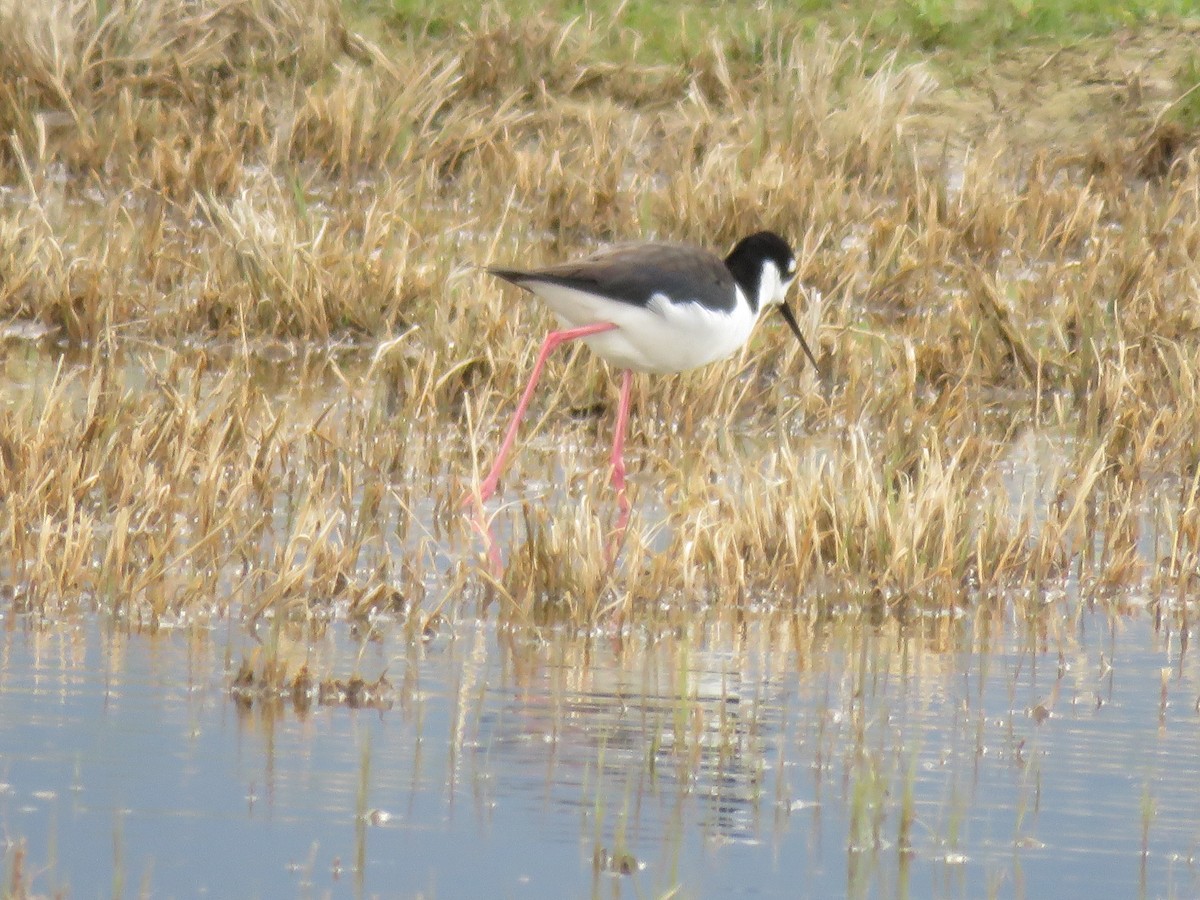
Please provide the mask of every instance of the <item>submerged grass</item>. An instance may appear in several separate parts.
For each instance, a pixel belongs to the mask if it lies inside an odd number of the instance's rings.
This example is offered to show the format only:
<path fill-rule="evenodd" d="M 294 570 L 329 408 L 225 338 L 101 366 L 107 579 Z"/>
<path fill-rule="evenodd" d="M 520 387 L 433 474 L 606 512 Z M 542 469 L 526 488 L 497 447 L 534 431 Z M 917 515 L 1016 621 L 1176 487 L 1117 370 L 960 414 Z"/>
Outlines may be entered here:
<path fill-rule="evenodd" d="M 716 7 L 679 29 L 643 27 L 645 4 L 564 16 L 511 5 L 427 14 L 407 5 L 94 3 L 68 0 L 43 8 L 0 6 L 0 318 L 6 357 L 0 372 L 0 581 L 12 607 L 55 616 L 86 606 L 154 622 L 229 612 L 290 617 L 408 615 L 417 636 L 462 596 L 493 603 L 512 622 L 586 624 L 697 603 L 877 608 L 902 617 L 964 604 L 1076 578 L 1088 592 L 1135 589 L 1169 601 L 1192 595 L 1200 559 L 1200 306 L 1200 171 L 1195 150 L 1193 21 L 1161 19 L 1171 7 L 1055 6 L 1072 28 L 1011 4 L 961 15 L 958 5 L 893 4 L 864 19 L 868 41 L 814 9 L 764 6 L 732 27 Z M 820 380 L 768 322 L 740 358 L 680 377 L 639 380 L 634 397 L 635 514 L 615 565 L 608 552 L 615 506 L 596 467 L 608 437 L 612 374 L 584 353 L 555 360 L 508 481 L 509 505 L 489 513 L 509 564 L 493 577 L 458 506 L 511 409 L 547 315 L 513 299 L 473 267 L 491 262 L 550 260 L 630 237 L 684 238 L 717 248 L 764 224 L 792 237 L 808 289 L 804 326 L 828 367 Z M 956 33 L 983 29 L 996 65 L 956 75 Z M 1084 37 L 1118 19 L 1120 36 Z M 1058 43 L 1019 48 L 1023 34 Z"/>

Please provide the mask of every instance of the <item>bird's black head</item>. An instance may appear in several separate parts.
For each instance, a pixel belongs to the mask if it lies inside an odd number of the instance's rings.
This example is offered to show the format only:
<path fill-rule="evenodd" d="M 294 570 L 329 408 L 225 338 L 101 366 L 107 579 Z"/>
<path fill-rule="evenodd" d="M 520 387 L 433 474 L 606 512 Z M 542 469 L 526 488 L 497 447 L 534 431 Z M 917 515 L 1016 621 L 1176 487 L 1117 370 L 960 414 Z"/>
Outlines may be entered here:
<path fill-rule="evenodd" d="M 741 239 L 725 259 L 726 265 L 756 311 L 762 306 L 782 303 L 787 288 L 795 277 L 797 266 L 794 254 L 785 240 L 774 232 L 761 231 Z"/>
<path fill-rule="evenodd" d="M 785 301 L 786 291 L 797 274 L 797 261 L 788 243 L 774 232 L 761 231 L 740 240 L 724 262 L 755 311 L 770 305 L 777 305 L 816 370 L 820 371 L 814 355 L 804 338 L 792 311 Z"/>

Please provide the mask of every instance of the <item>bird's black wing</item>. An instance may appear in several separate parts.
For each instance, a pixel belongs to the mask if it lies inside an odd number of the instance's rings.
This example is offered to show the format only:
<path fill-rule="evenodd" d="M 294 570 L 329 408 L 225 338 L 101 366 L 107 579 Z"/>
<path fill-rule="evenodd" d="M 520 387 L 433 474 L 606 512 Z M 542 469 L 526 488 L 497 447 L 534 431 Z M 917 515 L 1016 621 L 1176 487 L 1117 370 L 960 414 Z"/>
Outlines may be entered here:
<path fill-rule="evenodd" d="M 487 269 L 490 273 L 527 289 L 538 282 L 553 284 L 602 296 L 645 308 L 655 294 L 665 295 L 673 303 L 697 302 L 709 308 L 727 312 L 733 309 L 735 302 L 735 283 L 729 270 L 721 259 L 708 251 L 688 245 L 661 243 L 643 243 L 618 246 L 583 259 L 528 271 L 495 267 Z"/>

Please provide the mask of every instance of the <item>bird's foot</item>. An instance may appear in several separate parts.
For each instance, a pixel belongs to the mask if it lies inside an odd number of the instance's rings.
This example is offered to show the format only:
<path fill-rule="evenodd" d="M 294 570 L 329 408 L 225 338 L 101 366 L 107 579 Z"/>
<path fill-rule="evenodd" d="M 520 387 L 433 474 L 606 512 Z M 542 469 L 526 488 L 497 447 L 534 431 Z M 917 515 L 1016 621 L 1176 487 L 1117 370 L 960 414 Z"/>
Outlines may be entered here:
<path fill-rule="evenodd" d="M 497 493 L 499 478 L 489 476 L 480 483 L 478 490 L 468 490 L 462 497 L 459 504 L 460 508 L 466 508 L 472 506 L 477 500 L 479 509 Z"/>
<path fill-rule="evenodd" d="M 469 515 L 469 519 L 472 529 L 482 538 L 489 571 L 492 576 L 498 579 L 503 575 L 503 564 L 498 543 L 494 532 L 489 521 L 484 517 L 481 505 L 477 511 Z"/>
<path fill-rule="evenodd" d="M 606 564 L 610 569 L 614 567 L 624 541 L 631 513 L 631 505 L 629 501 L 623 483 L 618 490 L 618 514 L 615 522 L 607 538 L 605 548 L 605 556 Z"/>

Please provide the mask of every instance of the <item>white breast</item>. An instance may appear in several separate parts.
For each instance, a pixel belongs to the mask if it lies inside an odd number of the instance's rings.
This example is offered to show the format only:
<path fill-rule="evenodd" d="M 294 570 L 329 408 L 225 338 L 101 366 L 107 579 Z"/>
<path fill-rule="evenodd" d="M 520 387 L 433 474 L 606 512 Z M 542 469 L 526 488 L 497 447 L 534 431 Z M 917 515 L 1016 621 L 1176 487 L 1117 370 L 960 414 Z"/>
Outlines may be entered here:
<path fill-rule="evenodd" d="M 757 318 L 739 288 L 733 310 L 729 312 L 711 310 L 695 302 L 677 303 L 656 294 L 646 308 L 617 301 L 562 286 L 540 283 L 529 287 L 545 301 L 562 325 L 571 328 L 610 321 L 617 329 L 582 339 L 590 348 L 614 367 L 642 372 L 664 374 L 689 370 L 730 356 L 747 341 Z"/>

